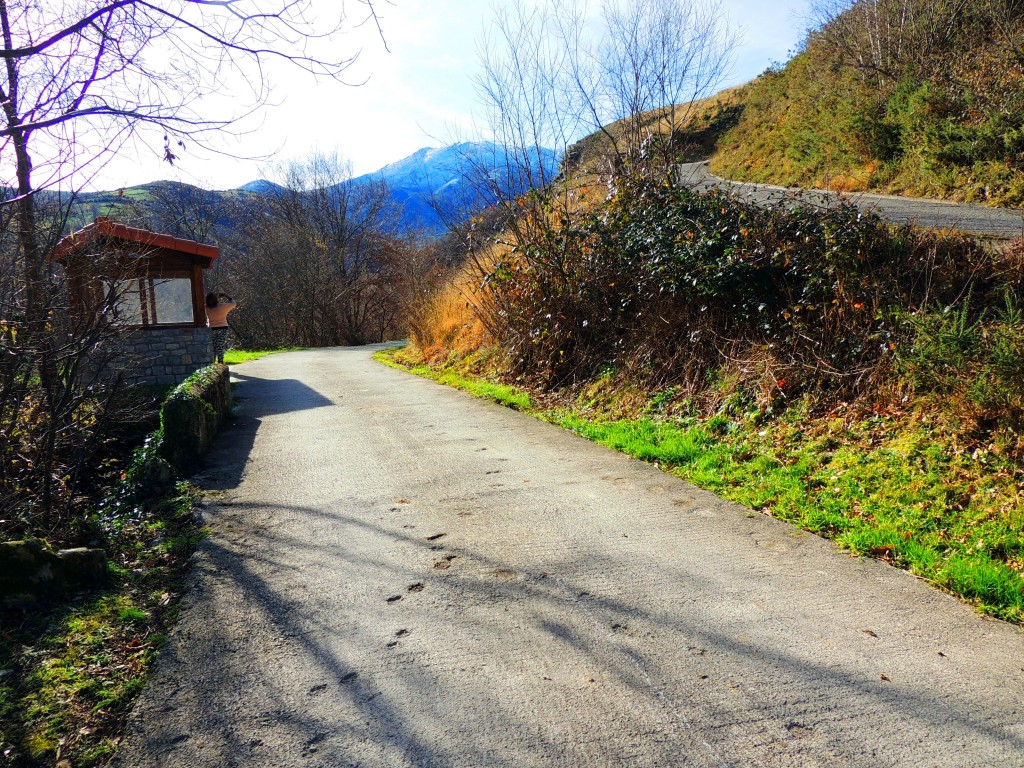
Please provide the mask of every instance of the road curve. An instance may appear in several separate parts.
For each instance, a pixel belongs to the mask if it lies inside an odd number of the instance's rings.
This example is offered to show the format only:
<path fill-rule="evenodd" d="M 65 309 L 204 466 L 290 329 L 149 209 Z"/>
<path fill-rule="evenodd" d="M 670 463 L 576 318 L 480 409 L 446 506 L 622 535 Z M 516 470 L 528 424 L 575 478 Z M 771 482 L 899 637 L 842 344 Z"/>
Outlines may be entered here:
<path fill-rule="evenodd" d="M 1024 210 L 1011 208 L 993 208 L 982 205 L 863 193 L 838 194 L 820 190 L 805 190 L 769 185 L 724 180 L 711 174 L 706 161 L 679 165 L 677 171 L 678 178 L 684 183 L 700 190 L 716 188 L 762 203 L 788 199 L 796 195 L 799 200 L 815 205 L 835 204 L 840 198 L 850 202 L 863 210 L 875 212 L 884 219 L 897 224 L 909 223 L 926 228 L 957 230 L 996 240 L 1011 240 L 1024 237 Z"/>
<path fill-rule="evenodd" d="M 241 413 L 220 438 L 199 481 L 209 490 L 209 539 L 202 544 L 180 620 L 135 711 L 115 764 L 123 768 L 340 766 L 443 768 L 660 767 L 881 767 L 1020 768 L 1024 763 L 1024 635 L 879 562 L 853 559 L 828 542 L 716 498 L 657 470 L 536 420 L 376 363 L 362 347 L 280 354 L 239 366 L 235 373 Z"/>

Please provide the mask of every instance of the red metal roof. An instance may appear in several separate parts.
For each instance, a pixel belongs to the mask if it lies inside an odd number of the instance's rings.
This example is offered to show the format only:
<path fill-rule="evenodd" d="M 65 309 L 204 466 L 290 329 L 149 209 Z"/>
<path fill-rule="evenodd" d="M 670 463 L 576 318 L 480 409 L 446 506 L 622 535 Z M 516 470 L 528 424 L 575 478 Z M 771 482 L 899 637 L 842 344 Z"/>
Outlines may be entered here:
<path fill-rule="evenodd" d="M 58 260 L 100 238 L 114 239 L 183 253 L 198 257 L 208 262 L 204 266 L 208 267 L 219 255 L 219 247 L 129 226 L 115 222 L 108 218 L 100 217 L 90 224 L 64 238 L 55 247 L 51 257 Z"/>

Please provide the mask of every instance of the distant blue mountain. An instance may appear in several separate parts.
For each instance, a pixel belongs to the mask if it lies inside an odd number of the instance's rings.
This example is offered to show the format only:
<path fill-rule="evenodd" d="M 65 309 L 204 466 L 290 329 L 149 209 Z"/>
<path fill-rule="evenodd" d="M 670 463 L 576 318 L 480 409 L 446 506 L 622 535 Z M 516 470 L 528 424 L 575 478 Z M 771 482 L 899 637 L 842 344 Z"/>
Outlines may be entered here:
<path fill-rule="evenodd" d="M 237 191 L 244 191 L 262 195 L 275 195 L 280 193 L 284 188 L 279 185 L 264 179 L 260 179 L 249 182 L 237 188 Z"/>
<path fill-rule="evenodd" d="M 550 181 L 557 174 L 560 158 L 556 152 L 546 149 L 531 152 L 520 158 L 510 158 L 504 147 L 488 142 L 471 143 L 467 142 L 440 148 L 423 148 L 403 159 L 353 180 L 357 183 L 383 179 L 390 187 L 393 200 L 404 208 L 400 227 L 406 231 L 418 231 L 436 234 L 444 231 L 449 225 L 465 220 L 475 212 L 492 204 L 501 196 L 521 193 L 544 181 Z"/>

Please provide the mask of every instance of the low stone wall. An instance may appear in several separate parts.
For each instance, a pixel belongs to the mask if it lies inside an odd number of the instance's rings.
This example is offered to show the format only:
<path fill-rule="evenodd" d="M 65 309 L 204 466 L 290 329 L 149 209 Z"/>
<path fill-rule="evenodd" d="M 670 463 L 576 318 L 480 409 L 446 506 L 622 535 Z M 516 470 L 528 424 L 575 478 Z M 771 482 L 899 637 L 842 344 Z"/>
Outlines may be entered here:
<path fill-rule="evenodd" d="M 126 384 L 144 384 L 171 385 L 181 382 L 198 369 L 208 365 L 213 361 L 212 338 L 210 329 L 205 327 L 165 328 L 153 327 L 130 331 L 121 342 L 122 356 L 116 366 L 124 372 Z"/>
<path fill-rule="evenodd" d="M 165 401 L 161 410 L 162 441 L 159 454 L 178 471 L 186 472 L 193 469 L 208 449 L 230 405 L 230 378 L 227 366 L 220 364 L 213 364 L 194 373 L 178 386 Z"/>

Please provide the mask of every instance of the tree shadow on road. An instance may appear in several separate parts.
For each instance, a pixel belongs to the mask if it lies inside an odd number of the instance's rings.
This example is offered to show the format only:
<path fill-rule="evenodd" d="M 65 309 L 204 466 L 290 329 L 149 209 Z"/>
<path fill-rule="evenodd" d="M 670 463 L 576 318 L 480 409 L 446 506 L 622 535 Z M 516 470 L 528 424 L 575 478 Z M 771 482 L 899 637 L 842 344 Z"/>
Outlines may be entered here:
<path fill-rule="evenodd" d="M 290 413 L 335 406 L 333 401 L 302 382 L 294 379 L 270 379 L 231 371 L 233 403 L 231 417 L 224 422 L 221 431 L 205 460 L 204 467 L 193 480 L 207 491 L 224 491 L 236 488 L 240 482 L 258 431 L 265 418 Z"/>
<path fill-rule="evenodd" d="M 966 681 L 962 696 L 933 694 L 925 680 L 888 683 L 822 658 L 809 659 L 778 641 L 739 637 L 701 619 L 707 613 L 675 610 L 670 605 L 724 589 L 709 573 L 666 562 L 652 578 L 665 592 L 635 603 L 605 579 L 558 574 L 615 574 L 629 565 L 613 553 L 598 559 L 552 558 L 541 571 L 373 519 L 379 509 L 357 516 L 301 505 L 232 504 L 221 511 L 220 534 L 204 544 L 190 609 L 201 613 L 205 633 L 174 645 L 168 667 L 190 686 L 174 706 L 191 708 L 197 721 L 206 718 L 202 747 L 151 720 L 144 750 L 171 765 L 265 765 L 302 756 L 323 765 L 493 766 L 593 764 L 591 749 L 606 749 L 603 765 L 631 765 L 628 750 L 585 728 L 586 717 L 573 709 L 594 698 L 616 708 L 605 728 L 631 731 L 635 740 L 664 741 L 659 765 L 810 765 L 824 757 L 861 764 L 874 747 L 903 738 L 907 722 L 936 733 L 936 750 L 950 728 L 994 755 L 1024 754 L 1024 739 L 997 724 L 1003 714 L 979 706 Z M 541 657 L 501 644 L 510 626 L 495 605 L 514 611 L 517 622 L 558 652 Z M 342 572 L 343 595 L 332 595 L 333 614 L 316 607 L 322 569 Z M 411 585 L 418 585 L 431 601 L 398 620 L 390 604 Z M 351 548 L 291 536 L 290 521 L 311 523 L 296 529 L 330 530 L 354 543 Z M 398 623 L 406 633 L 447 632 L 444 653 L 395 638 Z M 595 671 L 591 682 L 560 680 L 557 672 L 569 662 Z M 567 707 L 544 713 L 553 722 L 537 723 L 538 690 Z M 249 689 L 264 704 L 249 712 L 237 702 Z M 753 747 L 741 740 L 752 732 L 763 742 Z M 601 698 L 601 686 L 610 686 L 618 699 Z M 842 712 L 831 711 L 829 701 L 847 700 Z M 266 637 L 279 638 L 273 649 L 258 645 Z M 458 668 L 477 670 L 473 676 L 446 673 Z M 652 709 L 630 708 L 633 702 L 655 702 Z M 214 583 L 226 597 L 210 600 Z M 712 656 L 715 679 L 704 673 Z M 667 657 L 652 650 L 671 647 Z"/>

